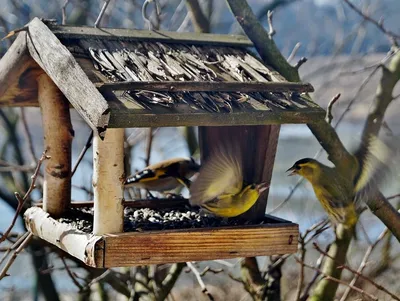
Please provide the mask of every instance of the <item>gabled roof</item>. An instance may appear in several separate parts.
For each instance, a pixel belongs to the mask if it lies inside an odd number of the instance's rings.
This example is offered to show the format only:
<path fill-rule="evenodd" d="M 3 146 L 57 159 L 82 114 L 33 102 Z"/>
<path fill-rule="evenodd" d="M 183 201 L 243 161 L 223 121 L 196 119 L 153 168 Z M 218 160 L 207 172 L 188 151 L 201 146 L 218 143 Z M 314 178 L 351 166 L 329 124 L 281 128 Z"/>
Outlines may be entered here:
<path fill-rule="evenodd" d="M 310 84 L 288 83 L 278 73 L 262 63 L 249 49 L 252 45 L 246 38 L 238 36 L 111 29 L 98 29 L 86 27 L 48 26 L 35 17 L 28 25 L 26 32 L 22 32 L 0 63 L 0 104 L 34 105 L 35 84 L 25 73 L 30 74 L 29 70 L 39 70 L 38 65 L 48 74 L 70 102 L 92 128 L 101 133 L 108 127 L 141 127 L 207 125 L 242 125 L 282 123 L 308 123 L 324 117 L 325 112 L 301 93 L 314 91 Z M 10 52 L 19 48 L 20 57 L 12 61 Z M 12 89 L 3 89 L 1 83 L 6 81 Z M 8 59 L 11 63 L 3 62 Z"/>

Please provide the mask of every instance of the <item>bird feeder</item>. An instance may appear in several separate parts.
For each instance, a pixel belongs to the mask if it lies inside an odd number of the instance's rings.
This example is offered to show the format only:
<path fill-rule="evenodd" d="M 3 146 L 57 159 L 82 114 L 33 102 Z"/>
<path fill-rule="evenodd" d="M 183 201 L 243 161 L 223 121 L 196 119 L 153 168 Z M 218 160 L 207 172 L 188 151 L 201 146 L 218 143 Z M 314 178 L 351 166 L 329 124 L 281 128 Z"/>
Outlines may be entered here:
<path fill-rule="evenodd" d="M 278 73 L 260 61 L 251 51 L 252 43 L 243 36 L 204 34 L 62 26 L 44 23 L 35 17 L 21 32 L 0 62 L 0 106 L 37 106 L 41 108 L 45 140 L 44 145 L 52 159 L 45 161 L 43 205 L 30 208 L 25 212 L 25 222 L 29 231 L 93 267 L 115 267 L 292 253 L 297 250 L 298 225 L 272 216 L 265 216 L 268 192 L 264 193 L 253 208 L 242 216 L 248 220 L 260 220 L 260 223 L 219 227 L 124 232 L 124 212 L 123 187 L 124 173 L 123 156 L 124 128 L 141 127 L 198 126 L 202 160 L 206 158 L 220 138 L 228 135 L 234 137 L 246 155 L 244 180 L 250 182 L 270 181 L 276 150 L 280 124 L 291 123 L 310 123 L 323 120 L 325 111 L 305 97 L 305 93 L 314 91 L 310 84 L 288 82 Z M 71 105 L 94 131 L 93 156 L 93 181 L 94 201 L 82 204 L 71 202 L 71 146 L 73 134 L 69 111 Z M 60 220 L 68 209 L 83 206 L 94 206 L 93 231 L 88 233 Z M 149 200 L 144 206 L 162 206 Z"/>

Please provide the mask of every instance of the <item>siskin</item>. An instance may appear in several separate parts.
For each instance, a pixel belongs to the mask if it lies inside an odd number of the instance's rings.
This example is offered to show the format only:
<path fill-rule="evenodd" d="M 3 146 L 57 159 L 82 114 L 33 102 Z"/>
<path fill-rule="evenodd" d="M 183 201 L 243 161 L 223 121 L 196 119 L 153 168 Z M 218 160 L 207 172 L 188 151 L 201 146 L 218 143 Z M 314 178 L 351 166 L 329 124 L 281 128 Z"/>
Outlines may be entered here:
<path fill-rule="evenodd" d="M 184 158 L 174 158 L 172 159 L 165 160 L 149 166 L 133 175 L 126 178 L 124 183 L 125 187 L 129 187 L 142 188 L 148 190 L 162 192 L 172 190 L 182 185 L 183 185 L 189 188 L 191 183 L 189 179 L 197 172 L 199 171 L 200 167 L 191 157 L 190 159 Z"/>
<path fill-rule="evenodd" d="M 198 176 L 194 181 L 190 188 L 190 204 L 201 207 L 215 215 L 227 218 L 237 216 L 249 210 L 255 204 L 261 193 L 270 187 L 267 183 L 253 184 L 244 183 L 243 178 L 242 156 L 237 147 L 221 147 L 211 155 L 209 160 L 202 166 Z"/>
<path fill-rule="evenodd" d="M 314 159 L 307 158 L 296 161 L 293 166 L 286 171 L 293 175 L 298 174 L 308 180 L 312 185 L 317 198 L 328 215 L 330 219 L 335 225 L 342 224 L 347 228 L 354 227 L 357 221 L 362 208 L 362 202 L 368 195 L 373 193 L 379 183 L 383 181 L 384 177 L 388 172 L 389 168 L 386 164 L 394 154 L 393 150 L 376 137 L 371 137 L 366 145 L 362 144 L 353 156 L 356 162 L 356 171 L 350 171 L 354 176 L 342 177 L 336 168 L 327 166 Z"/>

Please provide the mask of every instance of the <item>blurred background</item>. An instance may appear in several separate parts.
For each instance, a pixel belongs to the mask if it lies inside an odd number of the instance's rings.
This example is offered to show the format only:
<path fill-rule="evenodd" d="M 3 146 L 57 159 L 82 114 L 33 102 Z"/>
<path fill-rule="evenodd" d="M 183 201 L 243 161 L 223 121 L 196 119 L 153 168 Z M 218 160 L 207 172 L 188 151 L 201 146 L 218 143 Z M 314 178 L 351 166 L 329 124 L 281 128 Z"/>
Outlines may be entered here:
<path fill-rule="evenodd" d="M 267 10 L 274 10 L 273 24 L 277 33 L 273 38 L 284 55 L 294 65 L 303 55 L 309 59 L 300 69 L 302 81 L 311 83 L 317 89 L 312 95 L 314 101 L 324 108 L 338 92 L 342 95 L 333 110 L 333 124 L 343 142 L 350 150 L 357 147 L 365 119 L 370 109 L 381 73 L 379 65 L 385 62 L 392 43 L 378 28 L 358 15 L 343 0 L 247 0 L 261 22 L 267 27 Z M 319 159 L 328 164 L 325 153 L 320 151 L 320 145 L 305 125 L 282 125 L 280 134 L 267 209 L 267 213 L 298 223 L 302 232 L 326 216 L 308 183 L 297 185 L 298 178 L 286 176 L 285 170 L 302 157 L 313 157 L 319 152 Z M 101 0 L 1 0 L 0 19 L 0 38 L 14 29 L 22 27 L 35 17 L 57 20 L 60 24 L 93 26 L 103 4 Z M 158 0 L 160 14 L 156 12 L 155 2 L 149 1 L 145 12 L 142 11 L 144 0 L 111 0 L 100 25 L 104 27 L 142 29 L 157 29 L 173 31 L 195 31 L 188 5 L 193 1 L 178 0 Z M 10 276 L 0 281 L 0 300 L 44 300 L 38 289 L 37 276 L 29 254 L 23 252 L 9 271 Z M 19 109 L 4 109 L 0 125 L 0 158 L 21 165 L 35 165 L 34 161 L 30 158 L 26 138 L 23 133 Z M 400 248 L 397 241 L 388 234 L 375 250 L 368 264 L 366 273 L 395 292 L 400 293 L 400 285 L 398 280 Z M 239 259 L 225 262 L 201 263 L 201 267 L 209 266 L 223 268 L 227 273 L 210 274 L 204 275 L 204 281 L 217 300 L 252 300 L 242 286 L 228 277 L 228 273 L 237 274 L 240 268 Z M 154 132 L 150 163 L 173 157 L 191 155 L 183 128 L 161 128 Z M 208 32 L 224 34 L 244 34 L 223 0 L 199 0 L 200 8 L 208 20 Z M 365 13 L 377 20 L 384 20 L 385 27 L 400 34 L 400 0 L 361 0 L 352 2 Z M 358 229 L 359 239 L 352 244 L 348 257 L 349 264 L 357 267 L 365 251 L 384 229 L 384 225 L 370 212 L 364 212 Z M 63 300 L 84 299 L 61 264 L 58 255 L 44 249 L 51 275 L 59 296 Z M 91 199 L 92 158 L 89 150 L 73 179 L 73 200 L 80 201 Z M 126 134 L 131 156 L 131 173 L 144 167 L 148 129 L 128 129 Z M 172 292 L 173 300 L 207 300 L 193 275 L 181 276 Z M 0 173 L 0 232 L 6 229 L 14 215 L 14 210 L 4 196 L 17 186 Z M 293 300 L 298 267 L 293 259 L 288 258 L 282 268 L 285 277 L 281 279 L 282 300 Z M 40 109 L 26 108 L 25 112 L 37 156 L 43 151 Z M 75 134 L 73 156 L 74 163 L 90 132 L 79 116 L 71 110 Z M 387 112 L 385 130 L 400 134 L 399 101 L 394 100 Z M 400 194 L 400 186 L 397 179 L 385 187 L 385 196 Z M 321 245 L 327 245 L 333 238 L 333 233 L 330 229 L 314 239 Z M 128 299 L 107 284 L 104 288 L 109 298 Z M 6 52 L 13 39 L 8 39 L 0 42 L 0 57 Z M 264 271 L 271 262 L 271 258 L 257 258 Z M 90 300 L 105 299 L 94 287 Z M 319 256 L 311 249 L 307 254 L 311 261 Z M 84 279 L 88 274 L 78 267 L 75 272 Z M 24 231 L 21 220 L 14 229 L 16 233 Z M 20 148 L 21 160 L 14 155 L 16 146 Z M 10 136 L 15 136 L 16 144 L 11 146 Z M 40 194 L 36 191 L 31 198 L 40 199 Z M 400 94 L 398 86 L 393 93 L 395 97 Z M 396 207 L 399 199 L 393 198 L 392 202 Z M 351 279 L 351 274 L 344 273 L 345 279 Z M 13 127 L 6 123 L 6 118 L 12 121 Z M 350 300 L 361 297 L 355 294 Z M 313 277 L 312 271 L 305 279 Z M 144 15 L 151 23 L 144 20 Z"/>

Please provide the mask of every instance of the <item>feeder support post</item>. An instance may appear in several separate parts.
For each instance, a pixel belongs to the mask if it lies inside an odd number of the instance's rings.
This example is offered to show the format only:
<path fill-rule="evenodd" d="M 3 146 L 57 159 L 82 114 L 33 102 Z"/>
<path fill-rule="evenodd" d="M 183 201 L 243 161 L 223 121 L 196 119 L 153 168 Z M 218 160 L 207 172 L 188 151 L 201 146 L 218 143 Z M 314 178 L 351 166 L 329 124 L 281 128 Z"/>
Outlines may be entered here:
<path fill-rule="evenodd" d="M 108 129 L 103 140 L 96 134 L 94 138 L 93 149 L 93 179 L 94 201 L 94 222 L 93 233 L 96 235 L 102 235 L 108 233 L 118 233 L 123 231 L 123 190 L 124 168 L 124 128 Z"/>
<path fill-rule="evenodd" d="M 70 205 L 71 197 L 71 147 L 74 134 L 70 118 L 69 103 L 61 92 L 47 74 L 43 73 L 37 78 L 38 88 L 38 100 L 41 110 L 44 135 L 44 148 L 51 159 L 43 161 L 45 169 L 44 173 L 43 196 L 43 209 L 55 218 L 61 216 Z"/>

